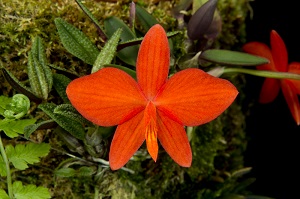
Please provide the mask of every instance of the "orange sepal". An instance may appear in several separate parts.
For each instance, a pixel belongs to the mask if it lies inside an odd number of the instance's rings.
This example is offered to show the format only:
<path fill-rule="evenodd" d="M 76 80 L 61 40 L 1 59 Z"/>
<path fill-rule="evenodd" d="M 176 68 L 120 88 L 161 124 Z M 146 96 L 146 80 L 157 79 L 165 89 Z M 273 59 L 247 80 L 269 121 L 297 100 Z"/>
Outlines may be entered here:
<path fill-rule="evenodd" d="M 269 103 L 273 101 L 277 96 L 279 92 L 280 88 L 280 80 L 271 78 L 266 78 L 264 82 L 260 93 L 259 102 L 262 103 Z"/>
<path fill-rule="evenodd" d="M 141 44 L 138 55 L 136 67 L 137 79 L 140 86 L 147 97 L 150 100 L 156 95 L 158 91 L 165 82 L 168 76 L 170 60 L 170 51 L 167 36 L 163 27 L 158 24 L 153 26 L 152 26 L 145 36 Z"/>
<path fill-rule="evenodd" d="M 296 121 L 297 125 L 300 125 L 300 109 L 299 100 L 295 90 L 291 82 L 287 81 L 281 81 L 281 86 L 283 94 L 287 102 L 289 108 L 295 121 Z"/>
<path fill-rule="evenodd" d="M 276 70 L 275 67 L 271 51 L 269 47 L 266 44 L 258 42 L 249 42 L 244 45 L 242 49 L 243 49 L 243 51 L 247 52 L 247 53 L 259 56 L 266 58 L 270 61 L 270 63 L 257 66 L 257 69 L 262 70 L 269 70 L 274 71 Z"/>
<path fill-rule="evenodd" d="M 278 33 L 274 30 L 272 30 L 270 34 L 270 38 L 271 50 L 275 66 L 277 70 L 281 72 L 285 72 L 287 71 L 288 61 L 288 55 L 286 47 L 284 42 Z"/>
<path fill-rule="evenodd" d="M 125 72 L 115 68 L 109 68 L 109 67 L 100 70 L 96 73 L 73 80 L 68 86 L 66 92 L 73 106 L 86 118 L 96 124 L 102 126 L 113 126 L 121 123 L 132 117 L 144 109 L 147 102 L 134 79 Z"/>
<path fill-rule="evenodd" d="M 115 133 L 110 147 L 109 158 L 109 163 L 112 170 L 116 170 L 119 169 L 125 165 L 134 154 L 140 147 L 144 141 L 145 139 L 145 132 L 144 123 L 142 122 L 143 116 L 143 111 L 142 111 L 134 117 L 126 122 L 118 126 Z"/>
<path fill-rule="evenodd" d="M 189 142 L 185 131 L 182 125 L 176 122 L 169 118 L 168 117 L 167 115 L 160 111 L 158 111 L 158 138 L 161 144 L 166 151 L 174 161 L 178 164 L 183 167 L 189 167 L 191 166 L 192 158 L 192 154 Z"/>
<path fill-rule="evenodd" d="M 229 81 L 219 78 L 214 77 L 199 69 L 187 69 L 173 75 L 165 85 L 155 99 L 155 104 L 158 109 L 166 114 L 175 121 L 181 121 L 182 124 L 186 126 L 197 126 L 208 122 L 214 119 L 222 113 L 235 99 L 238 93 L 237 89 Z"/>

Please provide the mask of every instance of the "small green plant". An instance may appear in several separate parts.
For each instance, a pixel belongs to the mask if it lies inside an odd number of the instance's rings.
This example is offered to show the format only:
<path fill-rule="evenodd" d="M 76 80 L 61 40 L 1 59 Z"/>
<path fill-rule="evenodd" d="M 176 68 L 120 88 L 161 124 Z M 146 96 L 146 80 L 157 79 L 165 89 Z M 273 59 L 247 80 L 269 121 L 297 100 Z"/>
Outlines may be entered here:
<path fill-rule="evenodd" d="M 1 177 L 6 177 L 7 191 L 4 189 L 0 189 L 0 199 L 28 199 L 32 198 L 41 199 L 51 198 L 50 194 L 47 188 L 42 187 L 31 184 L 25 185 L 20 181 L 12 181 L 12 173 L 20 170 L 24 170 L 28 168 L 28 164 L 32 164 L 40 162 L 40 157 L 46 156 L 50 150 L 50 145 L 46 143 L 39 144 L 30 142 L 15 145 L 9 144 L 5 146 L 2 138 L 3 133 L 10 138 L 14 138 L 19 136 L 19 134 L 24 134 L 24 128 L 36 122 L 36 119 L 22 119 L 27 113 L 30 107 L 30 101 L 27 96 L 20 94 L 16 94 L 11 98 L 4 96 L 0 96 L 0 115 L 4 118 L 0 120 L 0 149 L 1 153 L 0 158 L 0 173 Z"/>

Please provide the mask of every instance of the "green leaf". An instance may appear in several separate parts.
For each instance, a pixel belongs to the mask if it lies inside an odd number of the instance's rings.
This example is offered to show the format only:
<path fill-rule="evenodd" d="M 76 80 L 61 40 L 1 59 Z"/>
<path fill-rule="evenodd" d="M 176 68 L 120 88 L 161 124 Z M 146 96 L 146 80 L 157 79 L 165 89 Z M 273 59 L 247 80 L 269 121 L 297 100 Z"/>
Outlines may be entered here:
<path fill-rule="evenodd" d="M 67 86 L 71 81 L 72 80 L 67 77 L 63 75 L 59 74 L 58 75 L 57 73 L 53 75 L 54 84 L 53 85 L 54 88 L 61 98 L 63 99 L 64 103 L 70 103 L 70 102 L 66 94 L 66 90 Z"/>
<path fill-rule="evenodd" d="M 13 183 L 13 192 L 15 199 L 46 199 L 51 198 L 51 196 L 49 191 L 47 188 L 39 186 L 38 188 L 36 185 L 34 185 L 30 184 L 25 186 L 23 186 L 22 182 L 18 181 L 17 181 Z"/>
<path fill-rule="evenodd" d="M 64 68 L 62 68 L 52 64 L 48 64 L 48 66 L 56 70 L 58 70 L 56 71 L 70 78 L 77 78 L 81 76 L 79 75 L 74 71 L 68 70 Z M 54 76 L 56 74 L 58 74 L 56 73 L 54 74 L 52 75 Z"/>
<path fill-rule="evenodd" d="M 53 173 L 57 176 L 60 177 L 71 177 L 75 176 L 76 172 L 75 169 L 71 168 L 62 168 L 57 170 Z"/>
<path fill-rule="evenodd" d="M 4 177 L 5 176 L 7 175 L 6 170 L 6 166 L 4 161 L 1 155 L 0 156 L 0 176 Z M 1 197 L 1 193 L 0 195 Z"/>
<path fill-rule="evenodd" d="M 94 15 L 88 10 L 81 1 L 82 0 L 75 0 L 80 7 L 84 12 L 92 21 L 95 25 L 101 38 L 105 41 L 107 38 L 100 25 L 98 21 Z"/>
<path fill-rule="evenodd" d="M 43 111 L 56 122 L 60 126 L 75 137 L 81 140 L 83 140 L 85 135 L 85 130 L 82 124 L 76 121 L 69 117 L 67 117 L 64 115 L 54 113 L 54 109 L 58 106 L 57 105 L 50 103 L 44 103 L 46 104 L 41 104 L 37 107 L 39 108 Z"/>
<path fill-rule="evenodd" d="M 98 48 L 94 45 L 84 33 L 72 25 L 60 18 L 56 18 L 55 21 L 56 26 L 61 40 L 64 46 L 69 52 L 83 61 L 88 64 L 93 65 L 99 53 L 99 52 Z"/>
<path fill-rule="evenodd" d="M 3 130 L 4 132 L 8 137 L 13 138 L 18 136 L 18 134 L 23 134 L 24 132 L 24 128 L 29 125 L 34 124 L 36 121 L 36 119 L 31 119 L 13 120 L 9 120 L 3 119 L 5 120 L 0 120 L 0 130 Z"/>
<path fill-rule="evenodd" d="M 113 59 L 115 55 L 120 38 L 122 31 L 122 29 L 117 29 L 117 30 L 110 38 L 102 49 L 97 58 L 94 64 L 91 72 L 93 73 L 101 69 L 104 65 L 109 64 L 110 64 Z"/>
<path fill-rule="evenodd" d="M 140 6 L 136 4 L 136 16 L 137 20 L 142 26 L 146 32 L 154 25 L 159 23 L 158 22 L 155 18 L 156 17 L 154 17 L 143 8 Z"/>
<path fill-rule="evenodd" d="M 24 135 L 26 139 L 28 139 L 32 133 L 36 131 L 36 130 L 43 129 L 49 129 L 54 127 L 58 125 L 57 124 L 54 120 L 46 120 L 48 121 L 43 121 L 39 123 L 26 126 L 24 129 Z"/>
<path fill-rule="evenodd" d="M 230 50 L 210 49 L 212 50 L 207 50 L 201 53 L 199 58 L 203 60 L 215 63 L 227 65 L 246 66 L 255 66 L 269 63 L 269 60 L 265 58 L 253 55 L 247 53 L 231 51 Z"/>
<path fill-rule="evenodd" d="M 28 65 L 27 69 L 31 88 L 35 95 L 36 95 L 41 98 L 46 99 L 48 98 L 48 93 L 50 92 L 49 87 L 50 86 L 45 72 L 43 66 L 38 60 L 36 56 L 31 52 L 29 52 L 28 57 Z"/>
<path fill-rule="evenodd" d="M 70 104 L 60 104 L 62 105 L 58 105 L 54 110 L 54 113 L 57 114 L 64 116 L 82 124 L 91 124 L 91 122 L 86 119 Z"/>
<path fill-rule="evenodd" d="M 28 55 L 28 65 L 27 67 L 30 85 L 34 93 L 41 98 L 46 99 L 48 98 L 48 95 L 52 87 L 53 81 L 51 69 L 47 66 L 47 63 L 45 51 L 44 47 L 42 43 L 42 39 L 40 37 L 36 37 L 33 43 L 32 48 Z"/>
<path fill-rule="evenodd" d="M 82 167 L 80 167 L 77 172 L 79 176 L 88 177 L 88 176 L 92 176 L 95 172 L 95 168 L 94 167 L 90 167 L 84 166 Z"/>
<path fill-rule="evenodd" d="M 50 145 L 46 143 L 37 144 L 35 143 L 30 143 L 26 144 L 17 144 L 14 148 L 12 145 L 8 145 L 5 147 L 8 159 L 14 166 L 16 168 L 20 170 L 24 170 L 28 168 L 28 164 L 32 164 L 40 162 L 40 157 L 44 157 L 45 156 L 49 153 L 50 149 Z"/>
<path fill-rule="evenodd" d="M 135 79 L 136 79 L 136 71 L 135 71 L 131 69 L 120 65 L 110 64 L 108 65 L 103 66 L 106 67 L 112 67 L 117 68 L 124 71 L 125 72 Z"/>
<path fill-rule="evenodd" d="M 135 39 L 136 37 L 134 33 L 131 30 L 123 21 L 116 17 L 108 17 L 104 22 L 104 24 L 105 30 L 109 38 L 112 37 L 115 32 L 120 28 L 122 29 L 122 33 L 120 37 L 122 43 L 123 42 L 124 42 Z M 135 66 L 138 52 L 138 46 L 130 46 L 118 51 L 117 56 L 124 62 L 130 65 Z"/>
<path fill-rule="evenodd" d="M 3 189 L 0 189 L 0 198 L 3 199 L 10 199 L 10 198 L 7 194 Z"/>
<path fill-rule="evenodd" d="M 40 103 L 42 100 L 41 98 L 34 94 L 34 93 L 31 89 L 27 87 L 19 81 L 18 80 L 14 75 L 4 68 L 1 68 L 4 76 L 5 78 L 13 88 L 27 96 L 30 100 L 36 102 L 36 103 Z"/>

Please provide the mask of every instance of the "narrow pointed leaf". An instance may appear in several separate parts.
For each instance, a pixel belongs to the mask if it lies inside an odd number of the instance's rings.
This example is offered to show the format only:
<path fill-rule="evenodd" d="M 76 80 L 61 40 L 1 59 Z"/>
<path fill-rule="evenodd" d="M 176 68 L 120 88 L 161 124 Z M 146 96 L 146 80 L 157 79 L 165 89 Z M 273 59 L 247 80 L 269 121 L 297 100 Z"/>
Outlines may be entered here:
<path fill-rule="evenodd" d="M 135 39 L 136 37 L 135 35 L 130 29 L 123 21 L 116 17 L 108 17 L 104 22 L 104 24 L 105 30 L 109 38 L 112 37 L 115 32 L 120 28 L 122 29 L 122 33 L 120 37 L 122 43 L 123 42 L 124 42 Z M 118 51 L 117 56 L 124 62 L 130 65 L 135 66 L 135 62 L 137 57 L 138 49 L 138 47 L 136 46 L 131 46 Z"/>
<path fill-rule="evenodd" d="M 191 18 L 188 23 L 187 29 L 188 37 L 193 40 L 200 39 L 206 32 L 209 28 L 212 22 L 213 18 L 216 8 L 218 0 L 209 0 L 204 4 L 195 12 Z"/>
<path fill-rule="evenodd" d="M 5 78 L 12 87 L 19 92 L 25 95 L 32 101 L 37 102 L 35 103 L 40 103 L 42 100 L 43 99 L 36 95 L 35 95 L 31 89 L 27 87 L 17 79 L 14 75 L 4 68 L 1 68 L 4 76 Z"/>
<path fill-rule="evenodd" d="M 52 64 L 48 64 L 48 66 L 58 71 L 58 73 L 64 74 L 66 76 L 72 79 L 80 77 L 75 71 L 68 70 L 64 68 L 62 68 Z M 54 77 L 54 74 L 53 75 Z"/>
<path fill-rule="evenodd" d="M 42 39 L 40 37 L 36 37 L 33 43 L 33 45 L 31 51 L 41 65 L 42 67 L 42 72 L 43 72 L 45 76 L 48 89 L 48 93 L 51 90 L 53 82 L 52 73 L 52 72 L 47 63 L 46 55 L 44 46 L 43 45 Z M 30 75 L 29 78 L 31 78 Z"/>
<path fill-rule="evenodd" d="M 45 49 L 43 45 L 42 40 L 39 36 L 35 37 L 34 42 L 33 42 L 31 51 L 33 54 L 42 65 L 46 65 L 47 63 L 46 55 L 45 53 Z"/>
<path fill-rule="evenodd" d="M 53 78 L 54 82 L 53 86 L 56 91 L 63 100 L 66 103 L 70 103 L 70 102 L 66 94 L 66 88 L 67 86 L 71 81 L 72 80 L 67 77 L 61 74 L 57 74 L 57 73 L 53 75 Z"/>
<path fill-rule="evenodd" d="M 92 123 L 87 120 L 81 115 L 79 113 L 71 104 L 60 104 L 54 109 L 54 113 L 57 114 L 67 117 L 82 124 L 90 124 Z"/>
<path fill-rule="evenodd" d="M 142 6 L 136 5 L 136 15 L 137 21 L 141 24 L 144 29 L 144 31 L 148 31 L 152 26 L 159 23 L 152 15 L 143 8 L 141 7 Z"/>
<path fill-rule="evenodd" d="M 117 68 L 125 72 L 135 79 L 136 79 L 136 71 L 135 71 L 131 69 L 120 65 L 110 64 L 108 65 L 104 65 L 104 67 L 112 67 Z"/>
<path fill-rule="evenodd" d="M 28 65 L 27 67 L 29 79 L 30 84 L 33 91 L 37 95 L 43 98 L 43 99 L 47 99 L 49 93 L 52 87 L 53 82 L 52 73 L 51 69 L 48 67 L 46 57 L 45 50 L 43 45 L 42 40 L 40 37 L 36 37 L 34 40 L 31 51 L 29 52 L 28 59 Z"/>
<path fill-rule="evenodd" d="M 103 31 L 100 24 L 96 18 L 90 11 L 81 1 L 82 0 L 75 0 L 76 2 L 82 10 L 92 21 L 95 25 L 99 34 L 103 41 L 106 41 L 107 39 L 107 37 Z"/>
<path fill-rule="evenodd" d="M 122 31 L 122 29 L 118 28 L 110 38 L 102 49 L 98 56 L 94 64 L 91 72 L 93 73 L 104 67 L 104 65 L 110 64 L 113 59 L 115 55 L 120 38 Z"/>
<path fill-rule="evenodd" d="M 93 65 L 99 53 L 99 52 L 98 48 L 94 45 L 84 33 L 72 25 L 60 18 L 56 18 L 55 20 L 55 24 L 57 28 L 60 38 L 64 46 L 69 52 L 83 61 L 88 64 Z"/>
<path fill-rule="evenodd" d="M 70 118 L 63 115 L 58 114 L 54 113 L 54 110 L 57 106 L 55 104 L 49 103 L 44 103 L 46 104 L 41 104 L 37 107 L 39 108 L 43 111 L 56 122 L 57 122 L 57 124 L 67 131 L 75 137 L 81 140 L 83 140 L 85 135 L 85 130 L 81 123 L 77 122 Z"/>
<path fill-rule="evenodd" d="M 29 78 L 30 85 L 34 93 L 41 98 L 46 99 L 48 98 L 48 93 L 50 92 L 49 88 L 48 79 L 44 69 L 42 65 L 37 58 L 32 52 L 29 52 L 28 57 L 28 63 L 27 70 Z"/>
<path fill-rule="evenodd" d="M 38 130 L 43 129 L 49 129 L 57 126 L 57 123 L 53 120 L 48 120 L 35 124 L 29 125 L 24 128 L 24 135 L 26 139 L 28 139 L 32 133 L 33 133 Z"/>
<path fill-rule="evenodd" d="M 201 53 L 199 58 L 203 60 L 215 63 L 227 65 L 244 66 L 255 66 L 269 63 L 269 60 L 263 57 L 258 56 L 249 54 L 247 53 L 231 51 L 230 50 L 210 49 L 212 50 L 207 50 Z"/>

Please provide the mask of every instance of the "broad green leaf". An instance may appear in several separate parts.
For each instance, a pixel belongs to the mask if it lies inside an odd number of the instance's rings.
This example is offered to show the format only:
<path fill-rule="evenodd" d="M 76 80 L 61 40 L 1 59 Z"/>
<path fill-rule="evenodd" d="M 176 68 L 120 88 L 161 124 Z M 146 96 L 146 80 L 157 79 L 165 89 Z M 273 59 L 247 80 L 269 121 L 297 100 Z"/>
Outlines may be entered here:
<path fill-rule="evenodd" d="M 119 42 L 124 42 L 135 39 L 136 37 L 134 33 L 131 30 L 123 21 L 116 17 L 108 17 L 104 22 L 105 31 L 110 39 L 116 31 L 120 28 L 122 29 L 122 33 L 120 37 L 121 41 Z M 117 56 L 124 62 L 130 65 L 135 66 L 138 52 L 138 46 L 130 46 L 118 51 Z"/>
<path fill-rule="evenodd" d="M 82 124 L 91 124 L 91 122 L 85 119 L 71 104 L 61 104 L 57 106 L 56 106 L 54 110 L 54 113 L 57 114 L 64 116 Z"/>
<path fill-rule="evenodd" d="M 158 24 L 158 21 L 149 13 L 143 8 L 140 6 L 136 4 L 136 16 L 137 20 L 142 26 L 146 32 L 150 29 L 153 25 Z"/>
<path fill-rule="evenodd" d="M 54 109 L 58 106 L 57 105 L 50 103 L 44 103 L 46 104 L 41 104 L 37 107 L 39 108 L 43 111 L 50 117 L 60 126 L 75 137 L 81 140 L 83 140 L 85 135 L 85 130 L 82 124 L 76 121 L 69 117 L 67 117 L 64 115 L 54 113 Z"/>
<path fill-rule="evenodd" d="M 57 74 L 57 73 L 53 75 L 54 82 L 53 86 L 56 91 L 61 98 L 62 98 L 65 103 L 70 103 L 70 102 L 66 94 L 66 88 L 67 86 L 71 81 L 72 80 L 67 77 L 61 74 Z"/>
<path fill-rule="evenodd" d="M 110 64 L 113 59 L 115 55 L 120 38 L 122 31 L 122 29 L 117 29 L 104 46 L 98 56 L 94 64 L 91 72 L 93 73 L 99 70 L 105 66 L 103 65 Z"/>
<path fill-rule="evenodd" d="M 77 170 L 78 175 L 81 176 L 86 177 L 91 176 L 95 173 L 95 169 L 96 168 L 92 167 L 83 166 L 81 167 Z"/>
<path fill-rule="evenodd" d="M 269 63 L 269 60 L 265 58 L 253 55 L 247 53 L 232 51 L 228 50 L 212 49 L 211 50 L 207 50 L 201 53 L 199 58 L 203 60 L 215 63 L 227 65 L 246 66 L 255 66 Z"/>
<path fill-rule="evenodd" d="M 15 199 L 47 199 L 51 198 L 51 196 L 49 191 L 47 188 L 30 184 L 24 186 L 21 181 L 17 181 L 13 183 L 13 194 Z"/>
<path fill-rule="evenodd" d="M 82 0 L 75 0 L 80 7 L 84 12 L 92 21 L 95 25 L 101 38 L 105 41 L 107 37 L 106 36 L 101 27 L 101 26 L 95 16 L 90 12 L 88 8 L 86 8 L 82 2 L 80 1 Z"/>
<path fill-rule="evenodd" d="M 10 199 L 10 198 L 7 194 L 3 189 L 0 189 L 0 198 L 3 199 Z"/>
<path fill-rule="evenodd" d="M 4 76 L 5 78 L 9 83 L 12 87 L 21 93 L 27 96 L 30 100 L 35 102 L 40 103 L 42 100 L 39 96 L 35 95 L 33 91 L 29 88 L 27 87 L 17 79 L 14 75 L 4 68 L 1 68 Z"/>
<path fill-rule="evenodd" d="M 3 130 L 6 135 L 11 138 L 17 137 L 19 133 L 20 134 L 23 134 L 24 132 L 24 128 L 29 125 L 34 124 L 36 121 L 36 119 L 27 119 L 15 120 L 3 119 L 5 120 L 0 120 L 0 131 Z"/>
<path fill-rule="evenodd" d="M 60 177 L 72 177 L 76 175 L 76 173 L 75 169 L 71 168 L 62 168 L 57 170 L 53 173 L 57 176 Z"/>
<path fill-rule="evenodd" d="M 46 143 L 37 144 L 35 143 L 30 143 L 26 144 L 18 144 L 14 147 L 11 145 L 7 145 L 5 148 L 9 161 L 14 165 L 14 167 L 20 170 L 24 170 L 28 168 L 28 164 L 32 164 L 40 162 L 40 157 L 44 157 L 45 156 L 49 153 L 50 149 L 50 145 Z"/>
<path fill-rule="evenodd" d="M 98 49 L 83 32 L 78 29 L 72 25 L 60 18 L 56 18 L 55 20 L 55 24 L 57 28 L 61 41 L 64 46 L 69 52 L 83 61 L 88 64 L 93 65 L 99 53 Z"/>
<path fill-rule="evenodd" d="M 54 127 L 58 125 L 57 124 L 54 120 L 45 120 L 47 121 L 43 121 L 36 124 L 29 125 L 24 128 L 24 134 L 25 138 L 29 138 L 31 134 L 37 130 L 42 129 L 49 129 Z"/>
<path fill-rule="evenodd" d="M 7 175 L 6 170 L 6 166 L 4 161 L 1 155 L 0 156 L 0 176 L 4 177 L 5 176 Z M 1 197 L 1 193 L 0 195 Z"/>

